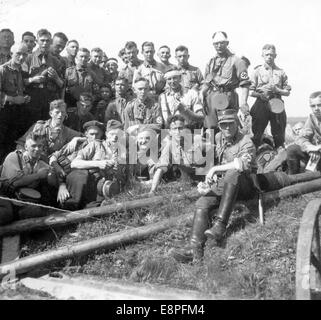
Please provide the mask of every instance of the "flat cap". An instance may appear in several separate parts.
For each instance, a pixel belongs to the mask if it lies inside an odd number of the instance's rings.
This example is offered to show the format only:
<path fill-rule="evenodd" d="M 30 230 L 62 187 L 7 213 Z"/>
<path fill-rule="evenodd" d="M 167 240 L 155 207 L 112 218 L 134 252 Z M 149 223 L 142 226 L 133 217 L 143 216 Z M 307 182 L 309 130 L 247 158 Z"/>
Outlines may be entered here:
<path fill-rule="evenodd" d="M 105 125 L 102 123 L 98 121 L 94 120 L 90 121 L 89 121 L 85 123 L 84 122 L 83 128 L 85 131 L 92 127 L 96 127 L 100 129 L 104 132 L 105 128 Z"/>
<path fill-rule="evenodd" d="M 123 129 L 123 124 L 120 122 L 116 120 L 112 119 L 107 122 L 106 131 L 107 132 L 111 130 L 119 129 Z"/>
<path fill-rule="evenodd" d="M 225 109 L 227 110 L 222 110 L 217 112 L 218 118 L 218 123 L 229 122 L 233 122 L 237 121 L 237 114 L 236 110 L 232 109 Z"/>

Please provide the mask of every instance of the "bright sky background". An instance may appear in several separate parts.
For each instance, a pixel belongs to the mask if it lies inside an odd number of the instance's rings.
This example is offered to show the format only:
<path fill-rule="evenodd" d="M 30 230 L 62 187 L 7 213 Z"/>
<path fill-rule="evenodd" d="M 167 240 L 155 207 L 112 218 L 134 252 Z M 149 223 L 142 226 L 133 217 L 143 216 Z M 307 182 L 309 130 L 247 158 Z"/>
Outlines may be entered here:
<path fill-rule="evenodd" d="M 171 47 L 173 56 L 176 47 L 182 43 L 190 49 L 190 63 L 199 67 L 204 72 L 205 65 L 214 53 L 210 37 L 216 31 L 225 30 L 229 37 L 231 50 L 239 55 L 245 55 L 251 60 L 250 73 L 252 73 L 253 67 L 261 63 L 261 49 L 266 42 L 276 44 L 278 56 L 276 61 L 277 65 L 285 70 L 289 78 L 289 83 L 293 89 L 290 97 L 285 97 L 287 116 L 305 116 L 309 112 L 308 97 L 311 92 L 321 89 L 321 82 L 318 77 L 321 72 L 321 44 L 319 33 L 321 29 L 321 0 L 315 0 L 199 0 L 58 0 L 54 1 L 34 0 L 0 0 L 0 28 L 9 28 L 14 31 L 16 39 L 20 39 L 22 33 L 27 30 L 36 33 L 39 28 L 46 28 L 53 33 L 60 31 L 65 32 L 69 39 L 76 38 L 82 46 L 90 48 L 98 46 L 105 50 L 109 57 L 117 57 L 118 52 L 128 40 L 133 40 L 140 46 L 145 41 L 153 41 L 156 47 L 166 44 Z M 170 58 L 175 64 L 175 57 Z"/>

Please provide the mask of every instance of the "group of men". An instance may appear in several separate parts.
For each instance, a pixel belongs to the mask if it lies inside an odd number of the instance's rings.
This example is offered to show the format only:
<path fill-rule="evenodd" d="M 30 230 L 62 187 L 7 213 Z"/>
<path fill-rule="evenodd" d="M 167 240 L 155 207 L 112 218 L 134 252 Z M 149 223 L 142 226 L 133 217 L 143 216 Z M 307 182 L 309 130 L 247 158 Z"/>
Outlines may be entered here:
<path fill-rule="evenodd" d="M 248 74 L 249 60 L 245 57 L 239 57 L 230 51 L 227 33 L 221 31 L 214 33 L 212 39 L 216 55 L 207 63 L 204 76 L 198 67 L 190 65 L 188 48 L 182 45 L 175 49 L 176 66 L 170 62 L 171 52 L 168 46 L 162 45 L 158 51 L 159 62 L 155 58 L 155 48 L 152 42 L 143 42 L 141 49 L 144 60 L 138 58 L 139 49 L 134 41 L 128 41 L 118 55 L 125 65 L 118 69 L 118 59 L 109 57 L 98 47 L 89 50 L 59 31 L 53 35 L 46 29 L 39 30 L 36 35 L 26 31 L 16 46 L 13 31 L 4 28 L 0 33 L 0 159 L 3 164 L 1 170 L 1 194 L 70 210 L 77 210 L 89 205 L 96 205 L 136 183 L 143 183 L 150 186 L 150 194 L 154 194 L 162 180 L 185 178 L 203 180 L 197 185 L 201 197 L 197 202 L 190 242 L 187 247 L 173 252 L 174 257 L 182 261 L 191 261 L 202 257 L 206 237 L 219 241 L 224 237 L 235 200 L 251 198 L 260 189 L 269 189 L 270 174 L 265 177 L 263 168 L 261 178 L 257 179 L 257 152 L 264 143 L 264 133 L 269 121 L 271 125 L 270 147 L 275 150 L 282 150 L 287 155 L 284 160 L 290 174 L 299 173 L 301 162 L 318 159 L 321 149 L 321 92 L 313 93 L 310 98 L 312 113 L 297 139 L 285 151 L 286 114 L 282 98 L 290 94 L 291 89 L 285 72 L 275 64 L 276 48 L 269 43 L 262 48 L 263 64 L 255 68 L 252 78 Z M 12 217 L 11 212 L 20 213 L 7 202 L 0 202 L 4 209 L 0 215 L 0 223 L 7 223 Z M 247 102 L 249 94 L 257 99 L 251 109 Z M 246 126 L 251 115 L 252 126 Z M 214 225 L 209 229 L 215 211 Z M 278 102 L 276 110 L 273 102 Z"/>

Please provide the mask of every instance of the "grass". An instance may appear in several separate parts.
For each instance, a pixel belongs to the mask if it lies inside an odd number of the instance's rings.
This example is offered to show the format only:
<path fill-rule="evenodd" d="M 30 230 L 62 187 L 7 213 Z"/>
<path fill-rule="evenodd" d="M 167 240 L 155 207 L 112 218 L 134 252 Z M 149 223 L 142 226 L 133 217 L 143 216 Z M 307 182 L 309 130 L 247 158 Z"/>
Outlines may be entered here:
<path fill-rule="evenodd" d="M 181 264 L 175 261 L 169 254 L 170 249 L 181 246 L 189 240 L 190 223 L 184 222 L 174 228 L 155 235 L 146 239 L 109 252 L 97 252 L 85 257 L 67 260 L 50 267 L 50 271 L 62 271 L 68 274 L 84 274 L 97 276 L 102 279 L 111 277 L 138 282 L 145 282 L 157 284 L 163 284 L 183 289 L 189 289 L 226 296 L 232 299 L 295 299 L 295 253 L 300 219 L 308 201 L 321 195 L 320 192 L 280 201 L 278 204 L 265 208 L 266 223 L 263 227 L 258 221 L 257 205 L 255 201 L 248 202 L 249 212 L 235 211 L 232 217 L 228 229 L 228 236 L 226 240 L 220 247 L 207 243 L 203 262 L 198 264 Z M 24 255 L 35 253 L 63 246 L 126 229 L 149 224 L 172 216 L 176 216 L 195 211 L 194 203 L 188 200 L 167 203 L 148 209 L 142 209 L 116 213 L 108 217 L 95 219 L 54 233 L 50 231 L 51 239 L 28 238 L 24 245 Z M 172 183 L 161 186 L 160 193 L 166 195 L 190 189 L 190 185 L 181 183 Z M 128 199 L 128 196 L 120 196 L 117 200 Z M 140 192 L 147 192 L 143 188 Z"/>

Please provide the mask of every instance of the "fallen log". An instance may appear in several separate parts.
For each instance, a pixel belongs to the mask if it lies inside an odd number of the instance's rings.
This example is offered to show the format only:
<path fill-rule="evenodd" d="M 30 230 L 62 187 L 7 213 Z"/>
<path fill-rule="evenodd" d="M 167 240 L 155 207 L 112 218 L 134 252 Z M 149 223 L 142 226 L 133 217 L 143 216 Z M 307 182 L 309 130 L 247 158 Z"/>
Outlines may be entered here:
<path fill-rule="evenodd" d="M 145 226 L 125 230 L 105 236 L 84 241 L 54 250 L 52 250 L 38 254 L 28 256 L 10 263 L 0 264 L 0 279 L 4 277 L 8 278 L 8 274 L 12 276 L 25 273 L 31 270 L 47 265 L 47 264 L 57 262 L 67 258 L 71 258 L 88 254 L 102 249 L 106 250 L 113 249 L 119 246 L 136 241 L 145 239 L 150 236 L 156 233 L 162 232 L 181 223 L 185 223 L 191 221 L 193 217 L 193 212 L 176 217 L 167 219 L 160 222 Z"/>
<path fill-rule="evenodd" d="M 117 212 L 141 208 L 158 205 L 162 203 L 182 200 L 187 199 L 195 200 L 195 199 L 199 198 L 199 194 L 195 191 L 179 194 L 174 194 L 170 196 L 155 196 L 143 199 L 128 201 L 120 203 L 120 202 L 106 206 L 87 209 L 71 212 L 55 214 L 43 217 L 27 219 L 14 222 L 8 225 L 2 226 L 0 228 L 0 238 L 5 236 L 17 234 L 46 229 L 54 227 L 64 226 L 70 224 L 75 224 L 89 219 L 93 217 L 98 217 L 107 216 Z"/>

